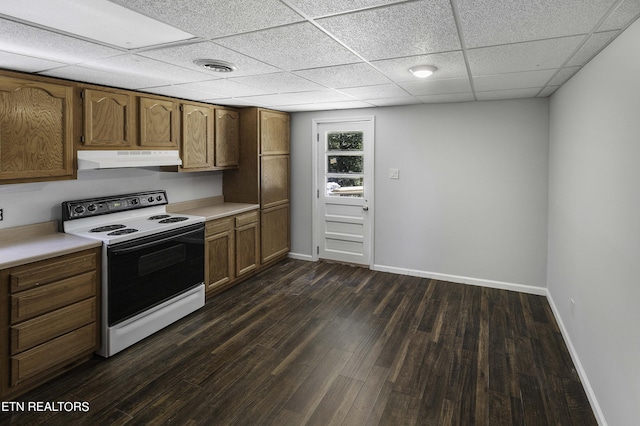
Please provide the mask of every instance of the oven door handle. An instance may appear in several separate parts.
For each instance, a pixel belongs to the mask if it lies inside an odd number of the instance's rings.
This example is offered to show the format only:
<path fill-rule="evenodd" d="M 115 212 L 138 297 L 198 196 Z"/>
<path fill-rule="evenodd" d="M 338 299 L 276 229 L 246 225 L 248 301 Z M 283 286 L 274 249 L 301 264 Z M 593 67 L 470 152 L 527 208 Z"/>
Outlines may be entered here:
<path fill-rule="evenodd" d="M 199 231 L 190 230 L 183 233 L 177 234 L 173 234 L 164 238 L 162 238 L 145 243 L 129 247 L 112 249 L 109 252 L 110 255 L 119 255 L 128 253 L 142 249 L 146 248 L 183 237 L 199 232 Z"/>

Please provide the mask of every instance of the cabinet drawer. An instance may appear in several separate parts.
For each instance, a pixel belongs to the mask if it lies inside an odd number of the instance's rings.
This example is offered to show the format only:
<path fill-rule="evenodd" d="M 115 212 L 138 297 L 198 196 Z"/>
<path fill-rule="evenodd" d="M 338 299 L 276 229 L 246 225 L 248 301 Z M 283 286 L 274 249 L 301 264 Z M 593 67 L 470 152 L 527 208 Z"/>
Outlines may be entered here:
<path fill-rule="evenodd" d="M 11 323 L 13 324 L 73 303 L 96 295 L 97 273 L 93 271 L 70 278 L 64 280 L 11 295 Z"/>
<path fill-rule="evenodd" d="M 92 323 L 48 342 L 11 357 L 11 385 L 13 386 L 26 379 L 72 359 L 94 349 L 96 345 L 96 324 Z"/>
<path fill-rule="evenodd" d="M 229 230 L 233 229 L 233 217 L 227 217 L 211 221 L 207 221 L 205 227 L 206 225 L 206 237 L 220 233 L 229 231 Z"/>
<path fill-rule="evenodd" d="M 95 270 L 97 266 L 97 257 L 95 252 L 81 255 L 73 255 L 55 259 L 43 261 L 38 263 L 22 267 L 15 268 L 11 273 L 11 291 L 15 292 L 24 290 L 73 276 L 86 271 Z"/>
<path fill-rule="evenodd" d="M 69 332 L 78 328 L 96 321 L 96 299 L 94 297 L 37 317 L 19 324 L 11 327 L 11 354 L 16 354 Z"/>
<path fill-rule="evenodd" d="M 257 211 L 253 211 L 247 213 L 236 216 L 235 222 L 235 226 L 237 227 L 241 227 L 248 224 L 257 222 L 258 220 L 258 213 Z"/>

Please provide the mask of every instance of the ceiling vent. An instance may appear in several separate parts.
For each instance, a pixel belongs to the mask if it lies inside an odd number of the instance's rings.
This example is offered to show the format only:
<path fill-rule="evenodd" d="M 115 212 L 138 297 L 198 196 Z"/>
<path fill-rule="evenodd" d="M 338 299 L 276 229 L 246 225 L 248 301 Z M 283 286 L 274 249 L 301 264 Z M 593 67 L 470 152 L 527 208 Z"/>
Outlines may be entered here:
<path fill-rule="evenodd" d="M 198 59 L 193 62 L 197 65 L 212 71 L 224 73 L 233 72 L 238 68 L 234 64 L 227 62 L 219 60 L 209 59 Z"/>

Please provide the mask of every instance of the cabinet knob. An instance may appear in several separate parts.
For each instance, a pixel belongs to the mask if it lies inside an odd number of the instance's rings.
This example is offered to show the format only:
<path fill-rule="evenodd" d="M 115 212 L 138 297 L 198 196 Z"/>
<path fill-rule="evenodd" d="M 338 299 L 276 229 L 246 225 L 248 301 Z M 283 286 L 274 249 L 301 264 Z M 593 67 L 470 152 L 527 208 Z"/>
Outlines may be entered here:
<path fill-rule="evenodd" d="M 370 208 L 366 205 L 363 205 L 362 208 L 364 211 L 368 211 L 369 209 Z"/>

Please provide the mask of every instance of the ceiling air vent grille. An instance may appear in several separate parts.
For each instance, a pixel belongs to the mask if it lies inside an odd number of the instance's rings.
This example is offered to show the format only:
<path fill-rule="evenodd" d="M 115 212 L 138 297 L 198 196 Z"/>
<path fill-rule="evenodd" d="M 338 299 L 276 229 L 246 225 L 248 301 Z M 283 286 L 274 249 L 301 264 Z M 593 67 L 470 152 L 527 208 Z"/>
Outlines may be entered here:
<path fill-rule="evenodd" d="M 227 62 L 219 60 L 209 59 L 199 59 L 194 61 L 195 64 L 202 67 L 212 71 L 224 73 L 233 72 L 238 68 L 234 64 Z"/>

